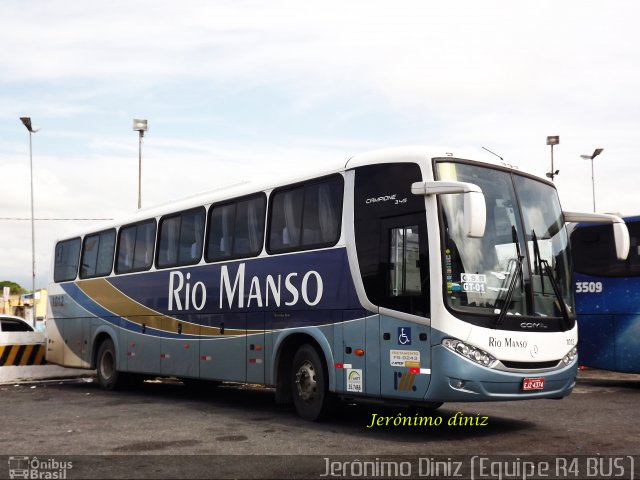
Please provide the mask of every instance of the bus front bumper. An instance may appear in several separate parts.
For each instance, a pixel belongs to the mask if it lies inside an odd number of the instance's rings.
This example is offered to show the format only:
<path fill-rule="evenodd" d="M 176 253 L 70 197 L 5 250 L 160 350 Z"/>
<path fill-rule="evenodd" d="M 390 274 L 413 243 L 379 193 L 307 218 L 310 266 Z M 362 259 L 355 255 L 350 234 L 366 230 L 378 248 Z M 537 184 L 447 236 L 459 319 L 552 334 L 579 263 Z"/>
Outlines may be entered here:
<path fill-rule="evenodd" d="M 432 372 L 439 372 L 431 378 L 425 401 L 459 402 L 522 400 L 544 398 L 561 398 L 570 394 L 575 384 L 578 364 L 577 359 L 566 366 L 555 370 L 539 372 L 506 372 L 485 367 L 466 359 L 442 346 L 435 346 L 432 351 Z M 525 378 L 544 378 L 544 388 L 540 390 L 523 390 L 523 383 Z"/>

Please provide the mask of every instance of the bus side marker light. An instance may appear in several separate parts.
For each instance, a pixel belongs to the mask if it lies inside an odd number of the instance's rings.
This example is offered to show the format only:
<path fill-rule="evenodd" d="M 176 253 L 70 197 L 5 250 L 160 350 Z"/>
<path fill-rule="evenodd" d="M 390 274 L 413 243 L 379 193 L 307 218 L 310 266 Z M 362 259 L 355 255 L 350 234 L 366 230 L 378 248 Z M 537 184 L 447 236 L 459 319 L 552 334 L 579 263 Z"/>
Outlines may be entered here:
<path fill-rule="evenodd" d="M 352 364 L 335 363 L 335 368 L 345 369 L 349 369 L 352 368 Z"/>
<path fill-rule="evenodd" d="M 356 349 L 355 352 L 354 352 L 356 356 L 364 356 L 365 352 L 363 349 Z"/>
<path fill-rule="evenodd" d="M 417 368 L 411 367 L 413 368 L 409 368 L 409 372 L 413 374 L 425 374 L 430 375 L 431 373 L 431 369 L 423 368 Z"/>

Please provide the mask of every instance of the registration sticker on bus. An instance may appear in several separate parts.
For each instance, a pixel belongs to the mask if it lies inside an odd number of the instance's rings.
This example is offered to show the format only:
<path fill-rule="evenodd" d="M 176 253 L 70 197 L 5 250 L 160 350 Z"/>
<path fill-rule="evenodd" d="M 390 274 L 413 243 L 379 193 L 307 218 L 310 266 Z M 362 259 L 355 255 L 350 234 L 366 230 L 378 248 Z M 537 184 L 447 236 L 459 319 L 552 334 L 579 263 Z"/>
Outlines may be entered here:
<path fill-rule="evenodd" d="M 410 350 L 390 350 L 390 365 L 396 367 L 407 367 L 420 368 L 420 351 Z"/>
<path fill-rule="evenodd" d="M 362 369 L 347 369 L 346 375 L 347 383 L 347 391 L 352 392 L 363 393 Z"/>
<path fill-rule="evenodd" d="M 525 378 L 523 381 L 523 391 L 540 390 L 544 390 L 544 377 L 539 377 L 537 378 Z"/>

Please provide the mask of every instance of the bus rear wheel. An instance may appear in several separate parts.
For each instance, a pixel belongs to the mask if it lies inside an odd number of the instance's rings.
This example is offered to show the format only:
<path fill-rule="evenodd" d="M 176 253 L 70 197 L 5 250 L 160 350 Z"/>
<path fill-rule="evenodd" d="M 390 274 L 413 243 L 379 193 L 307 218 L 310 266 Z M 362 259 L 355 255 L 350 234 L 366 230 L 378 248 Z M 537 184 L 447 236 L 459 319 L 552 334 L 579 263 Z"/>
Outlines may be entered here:
<path fill-rule="evenodd" d="M 97 376 L 100 387 L 107 390 L 114 390 L 123 385 L 124 375 L 117 370 L 116 351 L 112 339 L 105 339 L 100 345 L 98 351 L 96 364 L 97 368 Z"/>
<path fill-rule="evenodd" d="M 328 389 L 328 378 L 326 369 L 323 361 L 315 348 L 308 344 L 302 344 L 294 356 L 291 375 L 291 387 L 294 404 L 299 416 L 309 421 L 317 421 L 327 418 L 333 409 L 335 399 Z"/>

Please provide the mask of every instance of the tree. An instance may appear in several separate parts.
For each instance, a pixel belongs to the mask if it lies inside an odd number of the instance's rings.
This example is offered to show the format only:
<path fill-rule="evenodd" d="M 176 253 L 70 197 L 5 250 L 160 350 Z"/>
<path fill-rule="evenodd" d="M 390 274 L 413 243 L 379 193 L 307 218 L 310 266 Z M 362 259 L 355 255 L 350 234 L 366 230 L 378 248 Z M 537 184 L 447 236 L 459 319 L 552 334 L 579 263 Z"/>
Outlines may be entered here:
<path fill-rule="evenodd" d="M 27 290 L 22 287 L 18 284 L 14 282 L 4 280 L 6 281 L 0 281 L 0 293 L 6 285 L 8 287 L 10 288 L 10 294 L 20 294 L 27 293 Z"/>

